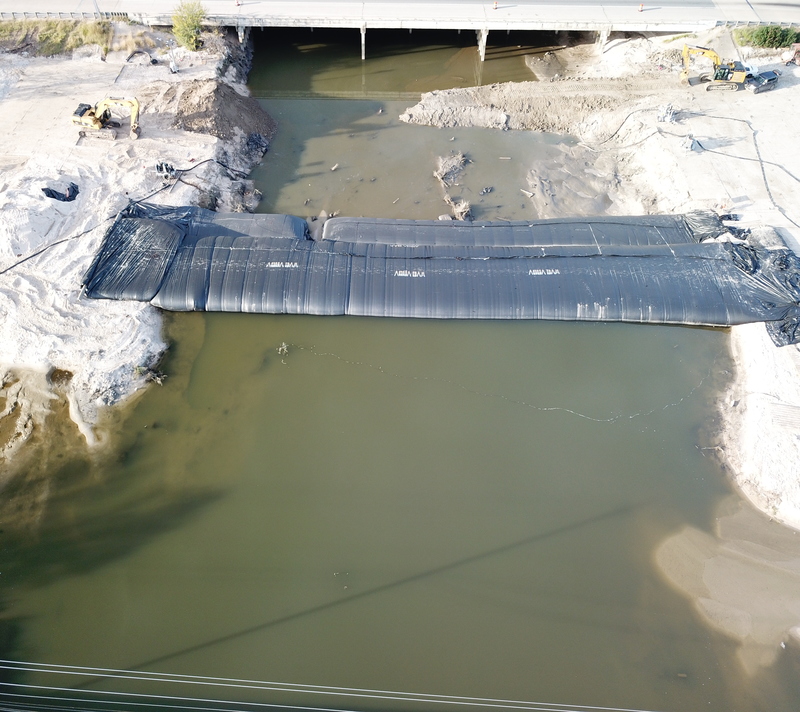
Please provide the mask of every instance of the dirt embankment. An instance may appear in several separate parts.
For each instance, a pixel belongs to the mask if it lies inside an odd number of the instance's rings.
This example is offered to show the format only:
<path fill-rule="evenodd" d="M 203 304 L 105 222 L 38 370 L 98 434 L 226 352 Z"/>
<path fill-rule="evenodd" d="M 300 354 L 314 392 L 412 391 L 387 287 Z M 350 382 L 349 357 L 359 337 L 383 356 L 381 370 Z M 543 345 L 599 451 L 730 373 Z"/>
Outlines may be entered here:
<path fill-rule="evenodd" d="M 158 116 L 168 131 L 188 132 L 218 138 L 211 173 L 199 182 L 189 175 L 178 179 L 197 188 L 198 194 L 193 201 L 203 207 L 228 212 L 252 211 L 257 206 L 260 196 L 246 176 L 267 151 L 277 128 L 276 122 L 262 109 L 257 100 L 247 94 L 243 85 L 229 83 L 215 78 L 201 78 L 178 82 L 157 81 L 140 88 L 139 97 L 150 113 Z"/>
<path fill-rule="evenodd" d="M 242 85 L 250 56 L 234 36 L 208 35 L 202 52 L 192 53 L 169 46 L 167 36 L 117 25 L 118 51 L 84 46 L 70 56 L 34 57 L 30 53 L 0 54 L 0 168 L 0 348 L 0 484 L 5 494 L 0 519 L 33 522 L 46 501 L 52 453 L 104 442 L 103 428 L 97 428 L 110 406 L 124 401 L 152 379 L 164 349 L 159 312 L 148 305 L 118 302 L 101 302 L 81 298 L 80 281 L 108 224 L 129 201 L 141 199 L 172 204 L 199 204 L 227 211 L 245 210 L 256 206 L 259 196 L 246 176 L 266 151 L 277 126 Z M 123 125 L 115 141 L 80 135 L 70 118 L 78 103 L 94 103 L 106 96 L 137 97 L 141 106 L 141 138 L 128 138 L 126 110 L 114 117 Z M 47 196 L 43 188 L 63 193 L 70 183 L 79 188 L 66 203 Z M 142 41 L 141 51 L 131 56 L 131 43 Z"/>

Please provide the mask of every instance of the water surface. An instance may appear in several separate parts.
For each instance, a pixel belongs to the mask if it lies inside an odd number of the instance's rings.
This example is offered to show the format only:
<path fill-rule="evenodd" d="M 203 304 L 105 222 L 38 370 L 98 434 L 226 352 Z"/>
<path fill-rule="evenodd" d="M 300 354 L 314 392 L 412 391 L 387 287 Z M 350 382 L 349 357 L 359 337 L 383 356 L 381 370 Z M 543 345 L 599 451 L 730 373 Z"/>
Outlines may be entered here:
<path fill-rule="evenodd" d="M 658 542 L 687 523 L 710 530 L 715 503 L 730 490 L 705 446 L 703 432 L 714 429 L 714 399 L 730 371 L 727 333 L 717 330 L 607 324 L 430 321 L 218 314 L 180 314 L 167 317 L 173 347 L 165 363 L 166 383 L 149 391 L 132 407 L 113 451 L 97 461 L 71 457 L 54 472 L 46 514 L 33 534 L 2 533 L 3 635 L 6 654 L 19 660 L 353 688 L 657 710 L 790 710 L 797 695 L 796 675 L 788 658 L 756 680 L 743 678 L 732 642 L 704 627 L 688 603 L 667 586 L 652 561 Z M 454 191 L 473 199 L 477 215 L 493 219 L 533 217 L 521 189 L 529 161 L 559 152 L 568 140 L 509 132 L 433 130 L 398 123 L 402 100 L 289 98 L 254 81 L 253 89 L 280 121 L 280 132 L 258 177 L 267 211 L 431 218 L 445 211 L 441 189 L 431 176 L 436 155 L 462 149 L 472 160 Z M 102 689 L 366 710 L 449 709 L 454 705 L 359 696 L 352 690 L 256 690 L 28 673 L 13 678 L 31 684 L 83 686 L 84 697 Z M 400 73 L 388 86 L 405 90 L 416 69 L 404 57 L 385 60 Z M 312 70 L 295 67 L 339 95 L 349 80 L 325 79 L 329 63 Z M 339 58 L 345 78 L 358 63 Z"/>

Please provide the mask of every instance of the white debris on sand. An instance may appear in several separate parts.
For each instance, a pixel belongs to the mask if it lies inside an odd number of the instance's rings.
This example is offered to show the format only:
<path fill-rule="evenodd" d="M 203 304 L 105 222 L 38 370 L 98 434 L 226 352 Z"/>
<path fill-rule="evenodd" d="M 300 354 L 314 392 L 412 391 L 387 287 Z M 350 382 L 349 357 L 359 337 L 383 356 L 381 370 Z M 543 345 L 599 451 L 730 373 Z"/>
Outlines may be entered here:
<path fill-rule="evenodd" d="M 252 102 L 244 86 L 216 79 L 225 54 L 225 43 L 219 40 L 214 47 L 195 54 L 173 49 L 180 71 L 173 75 L 167 62 L 126 61 L 127 53 L 111 52 L 103 61 L 98 53 L 82 52 L 71 58 L 29 58 L 0 53 L 0 236 L 0 463 L 10 458 L 46 418 L 53 400 L 67 401 L 72 418 L 91 446 L 98 442 L 94 427 L 106 406 L 120 403 L 142 387 L 167 346 L 161 335 L 161 316 L 154 307 L 138 303 L 88 300 L 80 295 L 81 278 L 111 221 L 130 201 L 144 199 L 172 204 L 213 204 L 224 210 L 244 209 L 252 198 L 252 186 L 241 178 L 266 147 L 275 125 L 264 113 L 258 117 L 256 130 L 246 126 L 253 108 L 236 102 Z M 94 103 L 107 96 L 137 97 L 142 105 L 140 139 L 130 140 L 124 111 L 116 141 L 80 136 L 70 117 L 79 103 Z M 173 127 L 198 107 L 198 96 L 217 121 L 206 125 Z M 48 198 L 41 190 L 47 187 L 63 193 L 72 182 L 80 191 L 71 203 Z M 184 181 L 165 183 L 165 176 L 155 168 L 160 163 L 187 170 Z"/>

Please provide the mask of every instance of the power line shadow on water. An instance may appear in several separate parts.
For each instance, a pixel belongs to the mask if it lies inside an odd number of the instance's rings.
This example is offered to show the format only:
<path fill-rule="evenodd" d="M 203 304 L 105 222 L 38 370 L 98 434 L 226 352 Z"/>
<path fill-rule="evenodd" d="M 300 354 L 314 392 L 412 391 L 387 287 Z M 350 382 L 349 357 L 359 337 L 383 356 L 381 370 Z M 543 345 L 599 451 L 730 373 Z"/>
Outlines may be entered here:
<path fill-rule="evenodd" d="M 6 660 L 0 661 L 0 668 L 10 671 L 88 676 L 88 680 L 71 687 L 26 684 L 17 677 L 0 683 L 7 687 L 45 690 L 62 693 L 88 688 L 110 679 L 193 684 L 224 688 L 228 687 L 358 698 L 372 698 L 414 703 L 432 703 L 482 708 L 558 710 L 564 712 L 589 708 L 505 700 L 399 693 L 381 690 L 364 690 L 242 681 L 228 681 L 253 683 L 247 685 L 222 683 L 223 678 L 212 678 L 154 673 L 145 669 L 183 656 L 226 643 L 294 621 L 377 595 L 463 567 L 571 533 L 581 529 L 630 515 L 648 503 L 639 502 L 616 508 L 499 546 L 452 561 L 370 589 L 283 616 L 138 663 L 124 670 L 111 670 L 53 665 Z M 271 708 L 320 710 L 328 708 L 259 702 L 246 703 L 223 699 L 158 696 L 144 693 L 97 691 L 91 693 L 119 695 L 143 701 L 125 703 L 140 707 L 186 709 L 184 702 L 213 703 L 227 705 L 224 709 L 241 709 L 240 705 L 245 704 Z M 88 709 L 106 709 L 94 706 L 114 703 L 98 699 L 81 700 L 59 697 L 2 692 L 1 697 L 43 699 L 89 703 Z M 30 704 L 17 701 L 15 709 L 33 709 Z M 85 709 L 74 707 L 49 707 L 45 709 Z M 194 707 L 190 709 L 219 709 L 206 706 Z M 146 677 L 135 672 L 141 670 Z"/>
<path fill-rule="evenodd" d="M 143 661 L 131 666 L 129 670 L 139 670 L 222 644 L 290 622 L 377 595 L 399 587 L 426 579 L 454 569 L 504 554 L 529 545 L 542 542 L 601 522 L 628 515 L 646 503 L 626 505 L 574 522 L 553 529 L 547 532 L 534 534 L 526 538 L 465 557 L 370 589 L 276 618 L 175 651 Z M 88 687 L 103 679 L 98 677 L 83 683 L 77 687 Z"/>

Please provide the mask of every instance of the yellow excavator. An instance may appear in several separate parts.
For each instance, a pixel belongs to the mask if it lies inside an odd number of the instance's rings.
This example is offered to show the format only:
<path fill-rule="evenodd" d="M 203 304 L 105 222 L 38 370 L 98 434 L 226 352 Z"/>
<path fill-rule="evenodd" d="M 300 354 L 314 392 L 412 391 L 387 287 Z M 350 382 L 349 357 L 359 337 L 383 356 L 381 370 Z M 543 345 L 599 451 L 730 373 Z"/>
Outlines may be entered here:
<path fill-rule="evenodd" d="M 738 91 L 745 83 L 748 78 L 754 74 L 752 69 L 738 61 L 723 61 L 714 50 L 698 46 L 684 45 L 682 53 L 683 63 L 683 69 L 681 73 L 681 79 L 692 84 L 703 82 L 707 83 L 706 90 Z M 713 72 L 701 74 L 698 78 L 689 79 L 689 74 L 691 58 L 694 54 L 709 58 L 713 65 Z"/>
<path fill-rule="evenodd" d="M 111 108 L 125 108 L 130 110 L 130 137 L 133 141 L 138 138 L 140 134 L 139 120 L 140 106 L 137 98 L 113 97 L 107 97 L 93 106 L 89 104 L 81 103 L 72 115 L 72 122 L 80 128 L 79 133 L 81 137 L 91 135 L 113 140 L 117 136 L 115 129 L 121 126 L 120 122 L 112 119 Z"/>

